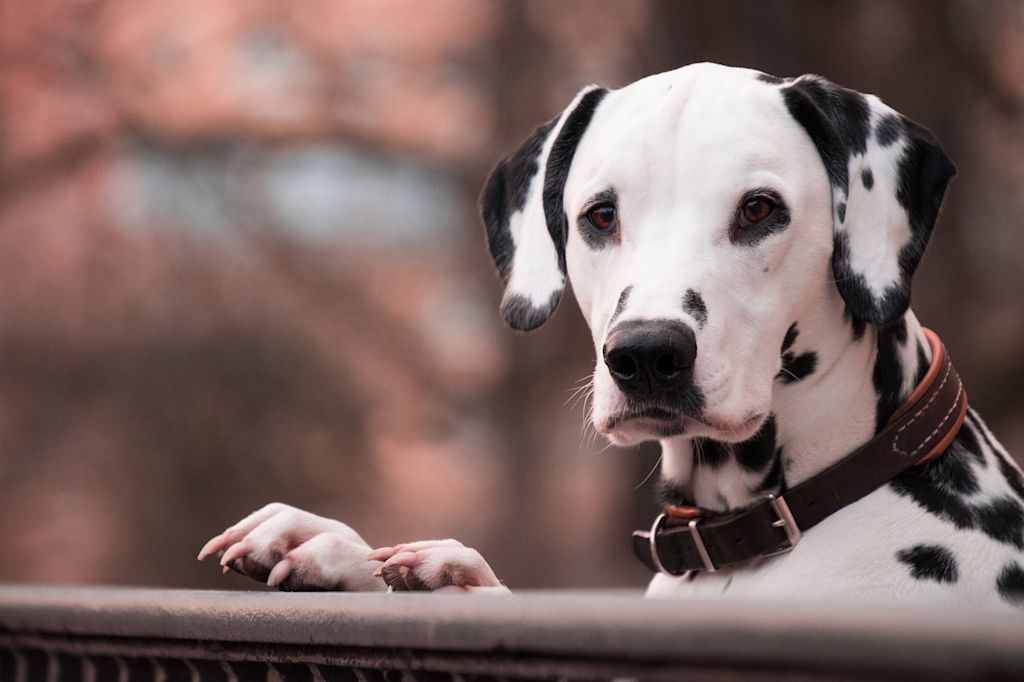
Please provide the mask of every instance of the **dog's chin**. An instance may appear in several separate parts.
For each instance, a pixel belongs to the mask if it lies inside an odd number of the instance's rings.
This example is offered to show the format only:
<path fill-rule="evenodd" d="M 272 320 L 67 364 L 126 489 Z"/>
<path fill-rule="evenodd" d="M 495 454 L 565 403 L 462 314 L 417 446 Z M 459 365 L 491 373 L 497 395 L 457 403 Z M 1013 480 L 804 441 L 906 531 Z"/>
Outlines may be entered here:
<path fill-rule="evenodd" d="M 754 436 L 762 426 L 766 417 L 766 413 L 753 414 L 738 422 L 725 421 L 706 416 L 696 418 L 677 413 L 659 410 L 653 410 L 640 413 L 615 415 L 595 424 L 595 429 L 616 446 L 630 446 L 645 442 L 684 436 L 692 438 L 702 437 L 725 442 L 742 442 Z"/>
<path fill-rule="evenodd" d="M 701 429 L 694 429 L 694 436 L 704 437 L 723 442 L 736 443 L 745 441 L 753 437 L 761 429 L 767 417 L 767 412 L 752 413 L 738 421 L 719 419 L 710 415 L 704 415 L 700 422 Z"/>

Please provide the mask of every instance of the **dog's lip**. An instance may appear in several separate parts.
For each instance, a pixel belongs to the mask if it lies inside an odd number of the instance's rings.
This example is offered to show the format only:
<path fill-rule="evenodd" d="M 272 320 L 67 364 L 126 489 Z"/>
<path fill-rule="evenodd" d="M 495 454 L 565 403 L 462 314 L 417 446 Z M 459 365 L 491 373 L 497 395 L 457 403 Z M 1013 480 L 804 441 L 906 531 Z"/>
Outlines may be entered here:
<path fill-rule="evenodd" d="M 678 431 L 672 435 L 679 435 L 686 431 L 696 428 L 697 432 L 707 429 L 716 433 L 733 433 L 745 431 L 761 421 L 766 415 L 762 413 L 754 413 L 749 415 L 740 423 L 725 422 L 706 415 L 695 416 L 679 411 L 657 407 L 640 409 L 631 409 L 610 417 L 599 431 L 607 435 L 626 426 L 652 431 L 665 430 L 665 427 L 677 427 Z"/>
<path fill-rule="evenodd" d="M 602 431 L 608 433 L 626 424 L 649 422 L 654 425 L 663 425 L 667 423 L 674 423 L 679 422 L 686 417 L 680 412 L 663 408 L 652 407 L 650 408 L 628 410 L 622 413 L 613 416 L 608 419 Z"/>

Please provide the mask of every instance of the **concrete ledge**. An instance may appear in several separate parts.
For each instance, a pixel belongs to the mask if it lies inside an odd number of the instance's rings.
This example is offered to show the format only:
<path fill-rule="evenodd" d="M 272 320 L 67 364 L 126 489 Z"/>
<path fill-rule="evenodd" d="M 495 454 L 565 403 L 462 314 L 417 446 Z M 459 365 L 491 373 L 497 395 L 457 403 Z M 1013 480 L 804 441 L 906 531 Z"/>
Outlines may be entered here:
<path fill-rule="evenodd" d="M 414 678 L 427 672 L 481 674 L 520 679 L 550 677 L 585 679 L 627 676 L 657 679 L 704 678 L 839 678 L 1024 679 L 1024 617 L 990 612 L 912 610 L 783 603 L 685 602 L 651 600 L 615 592 L 538 592 L 492 597 L 416 594 L 340 594 L 0 586 L 0 648 L 8 648 L 8 664 L 24 652 L 42 652 L 49 657 L 113 656 L 128 659 L 257 662 L 288 679 L 275 664 L 404 671 Z M 274 679 L 260 673 L 254 679 Z"/>

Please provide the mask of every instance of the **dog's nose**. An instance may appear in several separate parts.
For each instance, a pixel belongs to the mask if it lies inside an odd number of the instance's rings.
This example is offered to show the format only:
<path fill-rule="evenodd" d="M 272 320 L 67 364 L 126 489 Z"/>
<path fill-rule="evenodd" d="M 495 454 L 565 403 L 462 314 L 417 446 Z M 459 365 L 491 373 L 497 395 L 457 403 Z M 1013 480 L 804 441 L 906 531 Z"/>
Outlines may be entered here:
<path fill-rule="evenodd" d="M 604 360 L 615 382 L 624 393 L 637 394 L 643 393 L 664 394 L 681 390 L 692 381 L 693 367 L 697 351 L 696 339 L 693 330 L 683 323 L 670 320 L 643 320 L 625 322 L 617 326 L 609 335 L 604 348 Z"/>

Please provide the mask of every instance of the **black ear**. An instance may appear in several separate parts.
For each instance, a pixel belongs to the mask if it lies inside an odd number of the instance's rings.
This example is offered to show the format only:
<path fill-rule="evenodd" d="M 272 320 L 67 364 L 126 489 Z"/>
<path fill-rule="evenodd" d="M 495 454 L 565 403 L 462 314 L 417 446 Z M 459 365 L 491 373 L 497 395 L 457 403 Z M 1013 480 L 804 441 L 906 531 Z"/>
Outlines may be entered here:
<path fill-rule="evenodd" d="M 606 90 L 593 86 L 583 89 L 560 116 L 538 127 L 516 152 L 499 163 L 490 174 L 480 197 L 480 208 L 491 254 L 505 287 L 501 308 L 504 319 L 513 328 L 525 331 L 532 330 L 546 321 L 559 302 L 566 278 L 565 249 L 568 223 L 563 204 L 565 184 L 575 151 Z"/>
<path fill-rule="evenodd" d="M 790 113 L 806 130 L 819 151 L 832 187 L 834 249 L 831 263 L 836 284 L 850 312 L 860 320 L 883 326 L 900 318 L 910 305 L 911 279 L 921 259 L 935 223 L 948 181 L 955 173 L 955 167 L 931 132 L 888 107 L 876 97 L 840 87 L 820 77 L 809 75 L 781 84 L 781 91 Z"/>

